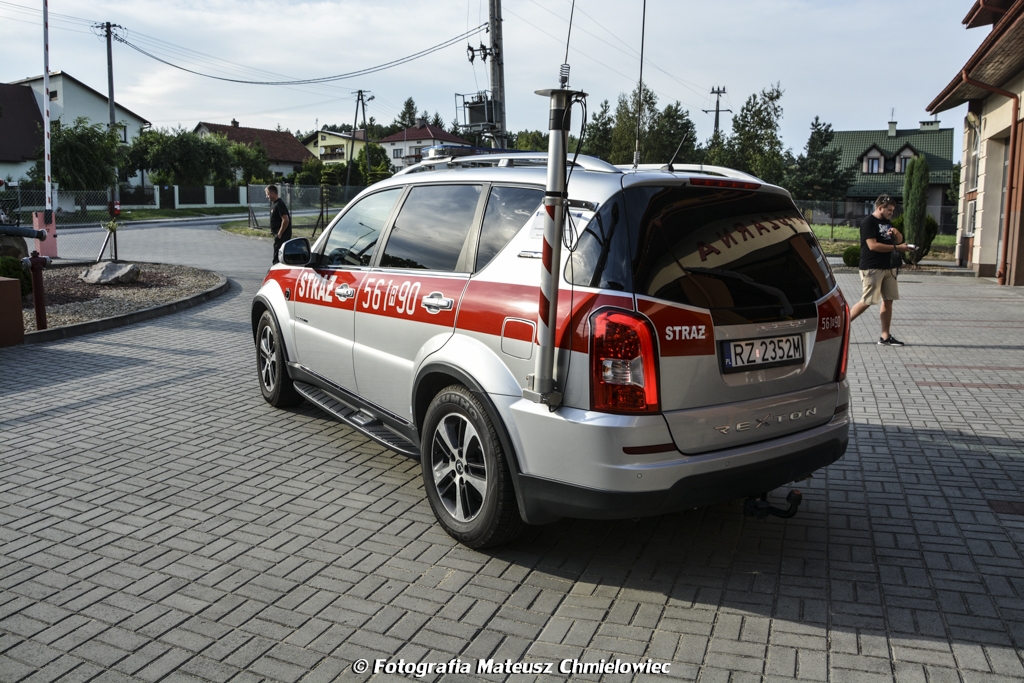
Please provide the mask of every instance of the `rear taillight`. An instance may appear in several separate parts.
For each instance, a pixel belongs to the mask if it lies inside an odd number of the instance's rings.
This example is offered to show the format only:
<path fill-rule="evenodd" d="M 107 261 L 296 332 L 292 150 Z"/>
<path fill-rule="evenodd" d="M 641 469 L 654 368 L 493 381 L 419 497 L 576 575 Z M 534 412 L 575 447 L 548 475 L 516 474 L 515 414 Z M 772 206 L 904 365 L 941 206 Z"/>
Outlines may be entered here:
<path fill-rule="evenodd" d="M 841 293 L 836 292 L 842 305 L 843 313 L 843 327 L 841 351 L 837 367 L 836 378 L 835 382 L 841 382 L 846 378 L 847 372 L 849 352 L 850 330 L 851 324 L 849 307 Z"/>
<path fill-rule="evenodd" d="M 625 413 L 659 412 L 660 408 L 658 397 L 658 370 L 653 328 L 648 321 L 630 312 L 605 309 L 591 316 L 591 406 L 594 411 Z"/>

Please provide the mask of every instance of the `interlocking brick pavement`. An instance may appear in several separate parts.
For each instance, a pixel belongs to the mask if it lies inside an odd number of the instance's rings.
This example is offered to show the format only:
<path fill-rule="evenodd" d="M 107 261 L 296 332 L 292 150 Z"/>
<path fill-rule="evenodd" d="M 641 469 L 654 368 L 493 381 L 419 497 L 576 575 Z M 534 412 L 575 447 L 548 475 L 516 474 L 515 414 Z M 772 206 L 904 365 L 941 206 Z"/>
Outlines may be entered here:
<path fill-rule="evenodd" d="M 209 267 L 231 277 L 231 292 L 200 307 L 126 328 L 54 343 L 0 350 L 4 381 L 0 396 L 0 681 L 366 681 L 351 670 L 355 659 L 554 661 L 671 661 L 670 675 L 638 677 L 707 681 L 1007 682 L 1024 680 L 1024 519 L 989 501 L 1024 502 L 1024 293 L 969 279 L 903 275 L 894 329 L 907 348 L 879 348 L 873 310 L 854 324 L 851 369 L 856 424 L 848 455 L 801 486 L 806 501 L 795 519 L 744 519 L 739 502 L 657 518 L 614 522 L 564 521 L 533 529 L 507 548 L 480 553 L 457 545 L 438 528 L 424 499 L 416 462 L 378 446 L 308 406 L 277 412 L 262 401 L 256 380 L 248 307 L 270 260 L 270 245 L 195 225 L 127 229 L 118 236 L 123 257 Z M 856 276 L 841 275 L 841 286 L 856 299 Z M 445 677 L 450 680 L 507 678 L 493 674 Z M 553 676 L 511 676 L 517 680 L 562 680 Z M 628 680 L 625 674 L 604 674 L 601 680 Z M 381 674 L 373 680 L 410 680 Z"/>

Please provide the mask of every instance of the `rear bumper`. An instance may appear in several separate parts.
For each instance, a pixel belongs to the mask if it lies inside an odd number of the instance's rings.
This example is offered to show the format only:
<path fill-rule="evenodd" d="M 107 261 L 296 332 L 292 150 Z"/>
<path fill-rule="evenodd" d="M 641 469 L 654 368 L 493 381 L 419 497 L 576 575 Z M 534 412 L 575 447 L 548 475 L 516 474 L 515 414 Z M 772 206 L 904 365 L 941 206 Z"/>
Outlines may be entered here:
<path fill-rule="evenodd" d="M 669 489 L 638 491 L 601 490 L 524 474 L 519 475 L 519 486 L 525 508 L 523 517 L 533 523 L 544 523 L 563 517 L 598 519 L 618 519 L 657 515 L 724 502 L 740 497 L 755 496 L 803 478 L 839 459 L 847 450 L 849 429 L 848 412 L 825 425 L 765 442 L 692 457 L 681 469 L 692 471 L 678 479 Z"/>

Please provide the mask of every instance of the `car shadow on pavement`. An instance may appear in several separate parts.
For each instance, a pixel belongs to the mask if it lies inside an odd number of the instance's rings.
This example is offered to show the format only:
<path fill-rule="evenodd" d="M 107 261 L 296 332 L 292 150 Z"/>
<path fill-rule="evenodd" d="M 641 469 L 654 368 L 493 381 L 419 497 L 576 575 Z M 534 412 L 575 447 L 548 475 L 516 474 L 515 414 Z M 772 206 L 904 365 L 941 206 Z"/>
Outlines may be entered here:
<path fill-rule="evenodd" d="M 617 522 L 566 520 L 531 529 L 513 544 L 489 554 L 498 559 L 531 568 L 533 585 L 569 586 L 566 613 L 606 610 L 606 618 L 627 625 L 641 619 L 645 605 L 660 605 L 680 632 L 708 635 L 722 612 L 784 620 L 813 634 L 839 631 L 887 636 L 892 640 L 927 640 L 1011 648 L 1024 645 L 1024 440 L 928 429 L 855 424 L 848 454 L 812 479 L 792 485 L 805 493 L 802 509 L 792 520 L 744 518 L 742 500 L 659 517 Z M 784 507 L 785 487 L 771 494 L 775 504 Z"/>

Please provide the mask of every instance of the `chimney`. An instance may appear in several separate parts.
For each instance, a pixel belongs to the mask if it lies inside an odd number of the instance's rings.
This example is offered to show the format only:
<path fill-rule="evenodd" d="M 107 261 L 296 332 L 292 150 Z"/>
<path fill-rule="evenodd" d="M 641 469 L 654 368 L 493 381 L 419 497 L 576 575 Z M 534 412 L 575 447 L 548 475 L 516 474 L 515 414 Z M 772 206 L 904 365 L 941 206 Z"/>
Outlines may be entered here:
<path fill-rule="evenodd" d="M 933 120 L 929 121 L 920 121 L 920 131 L 925 132 L 938 131 L 940 128 L 940 122 L 937 120 Z"/>
<path fill-rule="evenodd" d="M 415 120 L 416 126 L 416 128 L 424 128 L 425 124 L 425 120 L 421 117 L 417 117 Z"/>
<path fill-rule="evenodd" d="M 897 121 L 889 121 L 888 124 L 888 137 L 895 137 L 897 134 Z"/>
<path fill-rule="evenodd" d="M 233 118 L 231 121 L 231 126 L 236 128 L 239 127 L 239 122 L 235 119 Z"/>

